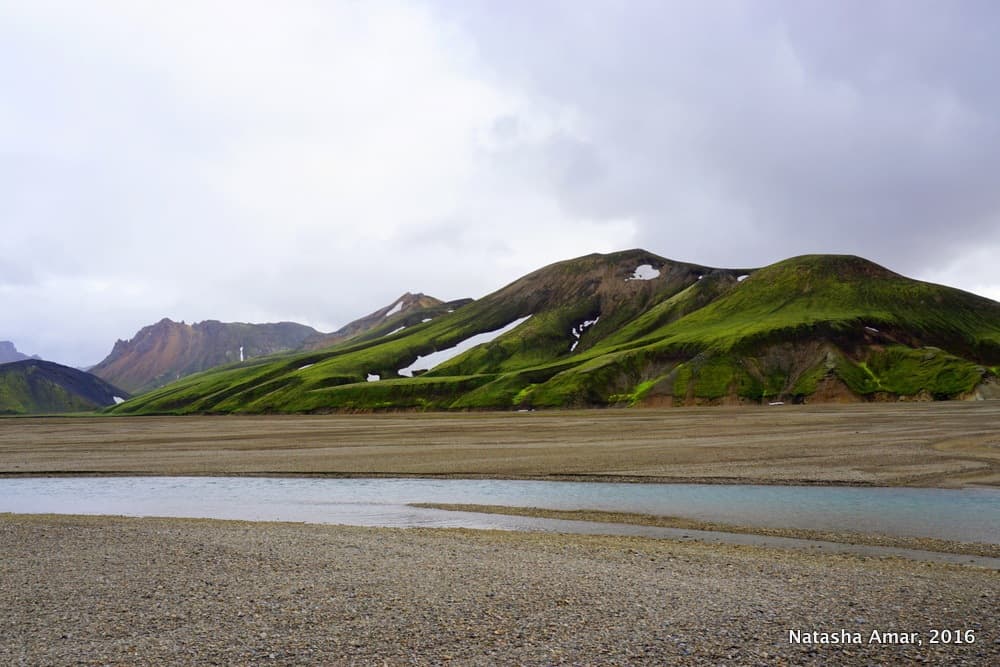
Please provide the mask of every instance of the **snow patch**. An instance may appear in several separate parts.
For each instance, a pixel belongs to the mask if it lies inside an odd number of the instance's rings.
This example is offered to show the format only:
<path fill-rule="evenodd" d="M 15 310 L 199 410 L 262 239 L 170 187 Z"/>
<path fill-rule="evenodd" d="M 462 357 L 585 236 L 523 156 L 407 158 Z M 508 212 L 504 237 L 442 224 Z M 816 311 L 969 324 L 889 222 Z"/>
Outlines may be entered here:
<path fill-rule="evenodd" d="M 698 275 L 697 278 L 698 281 L 702 280 L 704 276 L 702 275 Z"/>
<path fill-rule="evenodd" d="M 395 329 L 387 334 L 386 335 L 386 336 L 390 336 L 395 334 L 407 328 L 406 327 L 405 325 Z"/>
<path fill-rule="evenodd" d="M 367 376 L 366 381 L 371 382 L 380 381 L 380 374 L 370 373 Z"/>
<path fill-rule="evenodd" d="M 303 370 L 311 367 L 315 364 L 314 363 L 310 363 L 299 367 L 298 370 Z"/>
<path fill-rule="evenodd" d="M 601 317 L 598 315 L 594 320 L 585 320 L 580 324 L 572 327 L 570 334 L 576 339 L 571 343 L 570 352 L 574 352 L 579 343 L 582 335 L 585 331 L 597 323 Z"/>
<path fill-rule="evenodd" d="M 405 377 L 412 377 L 415 370 L 430 370 L 443 363 L 474 347 L 487 343 L 512 330 L 530 318 L 531 314 L 513 321 L 500 329 L 475 335 L 470 337 L 447 349 L 437 351 L 425 356 L 419 356 L 410 366 L 398 370 L 398 374 Z"/>
<path fill-rule="evenodd" d="M 117 395 L 112 397 L 115 404 L 120 404 L 125 402 L 125 399 Z"/>
<path fill-rule="evenodd" d="M 746 274 L 736 277 L 738 282 L 742 282 L 745 280 L 750 276 Z"/>
<path fill-rule="evenodd" d="M 660 275 L 660 271 L 654 268 L 649 264 L 644 264 L 637 267 L 630 278 L 626 278 L 626 281 L 633 280 L 651 280 L 656 278 Z"/>
<path fill-rule="evenodd" d="M 244 348 L 245 347 L 241 346 L 239 348 L 240 362 L 244 362 Z"/>
<path fill-rule="evenodd" d="M 394 304 L 390 310 L 385 313 L 384 317 L 388 317 L 395 314 L 399 313 L 402 309 L 403 305 L 403 301 L 401 300 Z"/>
<path fill-rule="evenodd" d="M 428 317 L 421 320 L 422 323 L 425 323 L 431 321 L 433 318 Z"/>
<path fill-rule="evenodd" d="M 879 330 L 876 328 L 868 326 L 865 326 L 865 329 L 870 332 L 877 333 L 879 333 Z"/>

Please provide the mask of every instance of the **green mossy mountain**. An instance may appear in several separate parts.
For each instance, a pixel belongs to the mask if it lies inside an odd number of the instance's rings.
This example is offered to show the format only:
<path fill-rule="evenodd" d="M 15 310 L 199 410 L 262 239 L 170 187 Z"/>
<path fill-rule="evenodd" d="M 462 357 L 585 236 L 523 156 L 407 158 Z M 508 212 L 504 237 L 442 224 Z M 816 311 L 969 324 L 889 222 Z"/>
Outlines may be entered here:
<path fill-rule="evenodd" d="M 90 411 L 112 405 L 130 395 L 126 392 L 89 373 L 51 362 L 33 359 L 0 364 L 0 415 L 46 414 Z"/>
<path fill-rule="evenodd" d="M 590 255 L 544 267 L 479 300 L 456 304 L 401 329 L 376 331 L 319 350 L 261 358 L 197 374 L 111 408 L 121 414 L 229 412 L 309 412 L 394 409 L 515 409 L 623 405 L 681 405 L 739 403 L 971 398 L 995 395 L 1000 361 L 1000 303 L 951 288 L 908 279 L 859 257 L 827 255 L 798 256 L 760 269 L 723 269 L 669 260 L 640 249 L 604 255 Z M 418 359 L 481 334 L 499 330 L 524 318 L 514 329 L 421 372 Z"/>

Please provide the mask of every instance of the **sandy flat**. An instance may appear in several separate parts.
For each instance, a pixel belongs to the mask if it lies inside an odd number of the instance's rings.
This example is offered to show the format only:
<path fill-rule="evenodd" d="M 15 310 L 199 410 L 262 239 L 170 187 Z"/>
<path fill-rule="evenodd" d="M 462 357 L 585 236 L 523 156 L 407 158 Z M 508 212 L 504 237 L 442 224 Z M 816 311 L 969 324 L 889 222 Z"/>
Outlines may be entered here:
<path fill-rule="evenodd" d="M 650 409 L 441 414 L 397 413 L 367 415 L 81 418 L 0 418 L 0 474 L 39 474 L 58 473 L 422 475 L 595 478 L 673 481 L 856 484 L 937 486 L 1000 485 L 1000 401 L 723 408 Z"/>

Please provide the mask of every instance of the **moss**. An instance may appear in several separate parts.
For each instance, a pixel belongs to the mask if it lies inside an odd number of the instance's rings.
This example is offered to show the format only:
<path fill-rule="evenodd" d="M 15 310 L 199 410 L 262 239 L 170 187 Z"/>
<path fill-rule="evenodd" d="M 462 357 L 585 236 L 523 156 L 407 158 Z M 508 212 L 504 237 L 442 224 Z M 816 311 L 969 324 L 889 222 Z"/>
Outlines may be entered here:
<path fill-rule="evenodd" d="M 673 396 L 680 399 L 686 398 L 691 381 L 693 376 L 693 372 L 690 364 L 684 363 L 678 366 L 675 371 L 673 386 Z"/>
<path fill-rule="evenodd" d="M 790 392 L 793 396 L 800 397 L 805 397 L 814 393 L 817 389 L 820 382 L 827 377 L 830 371 L 825 364 L 819 363 L 800 374 L 791 388 Z"/>
<path fill-rule="evenodd" d="M 812 256 L 793 258 L 756 271 L 750 279 L 738 284 L 732 271 L 711 272 L 678 263 L 664 266 L 663 283 L 625 283 L 626 268 L 614 262 L 635 263 L 649 254 L 631 251 L 615 256 L 593 255 L 544 268 L 482 299 L 390 337 L 350 341 L 321 351 L 277 357 L 202 373 L 123 404 L 114 413 L 221 411 L 300 411 L 394 407 L 446 409 L 583 406 L 639 403 L 656 388 L 683 403 L 689 396 L 714 401 L 732 394 L 755 401 L 785 395 L 805 397 L 831 372 L 858 395 L 927 393 L 946 398 L 969 390 L 983 375 L 977 364 L 997 370 L 1000 359 L 1000 305 L 956 290 L 907 279 L 856 257 Z M 474 334 L 494 330 L 530 313 L 531 320 L 492 342 L 469 351 L 415 379 L 393 379 L 397 371 L 430 352 L 446 348 Z M 571 353 L 570 328 L 599 314 L 600 318 Z M 816 356 L 816 342 L 829 351 L 830 363 Z M 938 345 L 943 351 L 926 359 L 926 344 Z M 379 383 L 362 382 L 370 371 L 383 375 Z"/>
<path fill-rule="evenodd" d="M 880 384 L 893 393 L 901 395 L 913 395 L 925 391 L 938 398 L 949 398 L 972 390 L 981 379 L 983 374 L 979 366 L 940 350 L 922 349 L 911 349 L 897 346 L 873 354 L 869 362 L 873 374 L 877 374 L 881 380 Z"/>

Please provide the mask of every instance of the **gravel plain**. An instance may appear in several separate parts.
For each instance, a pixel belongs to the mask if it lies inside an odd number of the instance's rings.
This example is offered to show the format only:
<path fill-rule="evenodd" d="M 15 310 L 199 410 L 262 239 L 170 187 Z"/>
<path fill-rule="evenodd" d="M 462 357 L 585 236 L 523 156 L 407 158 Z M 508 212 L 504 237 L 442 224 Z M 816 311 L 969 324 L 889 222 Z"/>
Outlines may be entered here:
<path fill-rule="evenodd" d="M 972 567 L 647 539 L 455 530 L 393 529 L 175 519 L 8 515 L 0 515 L 0 665 L 200 665 L 617 664 L 776 665 L 789 664 L 1000 664 L 1000 633 L 997 616 L 1000 573 Z M 789 643 L 789 631 L 861 634 L 863 644 Z M 870 644 L 872 631 L 912 633 L 922 644 Z M 975 643 L 931 645 L 934 630 L 971 631 Z"/>
<path fill-rule="evenodd" d="M 105 474 L 226 475 L 261 474 L 360 476 L 396 475 L 683 482 L 916 486 L 1000 486 L 1000 401 L 945 401 L 921 403 L 880 403 L 849 405 L 788 405 L 779 407 L 569 410 L 540 411 L 532 413 L 414 413 L 240 416 L 0 418 L 0 475 Z"/>

